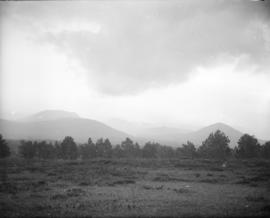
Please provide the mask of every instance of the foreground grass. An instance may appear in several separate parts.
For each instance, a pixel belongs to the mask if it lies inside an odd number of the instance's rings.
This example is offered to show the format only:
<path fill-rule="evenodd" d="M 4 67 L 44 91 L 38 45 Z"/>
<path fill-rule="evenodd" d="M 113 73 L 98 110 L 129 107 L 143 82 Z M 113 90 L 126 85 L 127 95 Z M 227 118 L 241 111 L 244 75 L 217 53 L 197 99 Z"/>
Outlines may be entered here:
<path fill-rule="evenodd" d="M 7 160 L 6 167 L 8 175 L 6 181 L 1 183 L 0 190 L 0 211 L 1 217 L 102 217 L 110 216 L 121 217 L 245 217 L 253 217 L 270 216 L 270 162 L 262 160 L 237 161 L 233 160 L 228 162 L 226 167 L 222 167 L 222 162 L 213 160 L 193 160 L 189 159 L 177 160 L 150 160 L 142 159 L 132 160 L 122 159 L 118 160 L 100 159 L 85 161 L 64 161 L 58 160 L 42 161 L 36 160 L 28 161 L 21 159 L 15 158 Z M 1 163 L 2 169 L 5 163 Z"/>

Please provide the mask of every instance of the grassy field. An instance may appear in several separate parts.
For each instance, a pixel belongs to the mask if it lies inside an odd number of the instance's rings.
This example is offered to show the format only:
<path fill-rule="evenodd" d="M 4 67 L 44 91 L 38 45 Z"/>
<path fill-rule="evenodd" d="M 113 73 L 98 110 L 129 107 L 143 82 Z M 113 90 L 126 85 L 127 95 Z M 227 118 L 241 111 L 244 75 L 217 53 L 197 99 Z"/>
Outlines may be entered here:
<path fill-rule="evenodd" d="M 207 160 L 192 160 L 188 159 L 178 160 L 148 160 L 144 159 L 132 160 L 122 159 L 118 160 L 102 159 L 83 161 L 70 161 L 56 160 L 44 161 L 36 160 L 28 161 L 16 158 L 11 158 L 5 163 L 1 161 L 1 173 L 6 169 L 8 175 L 5 183 L 1 182 L 0 191 L 0 211 L 1 217 L 257 217 L 270 217 L 270 162 L 263 160 L 252 160 L 246 161 L 230 160 L 224 168 L 221 161 Z"/>

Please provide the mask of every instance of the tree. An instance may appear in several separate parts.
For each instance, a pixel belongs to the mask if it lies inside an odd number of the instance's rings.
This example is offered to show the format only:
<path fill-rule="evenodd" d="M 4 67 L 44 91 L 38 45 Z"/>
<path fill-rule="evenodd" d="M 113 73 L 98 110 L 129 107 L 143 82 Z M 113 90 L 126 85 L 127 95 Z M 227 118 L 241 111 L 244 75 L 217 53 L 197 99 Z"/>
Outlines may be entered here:
<path fill-rule="evenodd" d="M 270 141 L 266 142 L 264 142 L 266 143 L 262 145 L 261 150 L 261 157 L 265 158 L 270 159 Z"/>
<path fill-rule="evenodd" d="M 4 158 L 10 156 L 10 150 L 6 142 L 3 138 L 1 134 L 0 135 L 0 158 Z"/>
<path fill-rule="evenodd" d="M 112 155 L 112 147 L 111 143 L 108 138 L 106 138 L 103 144 L 103 156 L 107 158 L 110 158 Z"/>
<path fill-rule="evenodd" d="M 32 159 L 36 154 L 36 148 L 33 142 L 31 141 L 26 141 L 22 140 L 21 143 L 21 145 L 19 147 L 19 152 L 21 156 L 27 159 Z"/>
<path fill-rule="evenodd" d="M 260 146 L 257 139 L 253 136 L 246 134 L 245 134 L 239 139 L 238 144 L 238 146 L 236 150 L 236 153 L 237 157 L 244 158 L 249 158 L 258 157 L 260 149 Z"/>
<path fill-rule="evenodd" d="M 37 155 L 39 158 L 46 159 L 51 159 L 55 157 L 56 157 L 56 150 L 54 146 L 50 143 L 47 143 L 46 141 L 42 141 L 36 144 L 37 148 L 36 149 Z"/>
<path fill-rule="evenodd" d="M 156 146 L 157 152 L 156 156 L 159 158 L 173 158 L 175 153 L 172 147 L 168 146 L 162 145 L 157 144 Z"/>
<path fill-rule="evenodd" d="M 140 145 L 136 142 L 133 146 L 133 153 L 135 157 L 141 157 L 141 150 Z"/>
<path fill-rule="evenodd" d="M 187 142 L 187 143 L 182 145 L 182 148 L 181 146 L 180 151 L 184 157 L 194 158 L 195 157 L 197 153 L 196 152 L 196 148 L 194 144 L 192 142 L 188 141 Z"/>
<path fill-rule="evenodd" d="M 131 158 L 140 156 L 140 147 L 138 143 L 135 143 L 135 145 L 131 139 L 127 137 L 128 138 L 124 139 L 126 140 L 121 142 L 121 148 L 123 151 L 125 157 Z"/>
<path fill-rule="evenodd" d="M 6 157 L 10 156 L 10 150 L 6 142 L 3 138 L 1 134 L 0 135 L 0 159 L 2 159 L 3 157 L 3 159 L 0 163 L 0 175 L 2 184 L 6 184 L 7 179 L 8 175 L 8 173 L 7 169 L 8 169 Z"/>
<path fill-rule="evenodd" d="M 47 142 L 46 151 L 46 158 L 51 159 L 56 157 L 56 150 L 52 143 L 52 142 L 48 143 Z"/>
<path fill-rule="evenodd" d="M 97 140 L 96 144 L 97 156 L 100 157 L 108 158 L 111 157 L 112 153 L 112 147 L 111 142 L 107 139 L 103 140 L 103 138 L 101 138 Z"/>
<path fill-rule="evenodd" d="M 96 147 L 94 143 L 93 143 L 91 138 L 89 138 L 88 141 L 88 143 L 81 146 L 80 148 L 80 152 L 83 159 L 88 159 L 93 158 L 97 156 L 96 151 Z"/>
<path fill-rule="evenodd" d="M 66 136 L 62 142 L 61 145 L 61 155 L 63 159 L 76 159 L 78 156 L 78 150 L 77 146 L 72 137 L 68 136 Z"/>
<path fill-rule="evenodd" d="M 228 137 L 222 132 L 219 130 L 218 129 L 215 133 L 211 133 L 206 140 L 201 143 L 203 144 L 199 147 L 198 151 L 200 155 L 204 157 L 211 158 L 223 159 L 229 156 L 231 152 L 231 151 L 228 145 L 230 141 Z"/>
<path fill-rule="evenodd" d="M 158 146 L 161 146 L 157 143 L 155 143 L 147 142 L 142 149 L 142 156 L 145 158 L 156 158 L 157 156 L 157 152 Z"/>
<path fill-rule="evenodd" d="M 103 157 L 104 153 L 103 155 L 104 152 L 103 147 L 104 142 L 103 138 L 101 138 L 97 140 L 95 145 L 96 147 L 97 157 Z"/>
<path fill-rule="evenodd" d="M 120 145 L 118 143 L 113 150 L 112 152 L 114 157 L 120 158 L 125 157 L 124 152 Z"/>
<path fill-rule="evenodd" d="M 55 154 L 56 158 L 63 158 L 62 155 L 61 146 L 58 141 L 55 141 L 54 146 Z"/>

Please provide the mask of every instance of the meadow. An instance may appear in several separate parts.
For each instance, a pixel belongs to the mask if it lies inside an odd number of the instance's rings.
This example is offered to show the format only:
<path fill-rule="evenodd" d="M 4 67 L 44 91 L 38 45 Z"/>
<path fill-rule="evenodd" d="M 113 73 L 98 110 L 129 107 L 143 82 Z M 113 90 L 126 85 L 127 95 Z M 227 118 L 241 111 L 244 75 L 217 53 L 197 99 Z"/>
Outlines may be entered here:
<path fill-rule="evenodd" d="M 1 217 L 270 217 L 270 161 L 254 159 L 248 160 L 230 160 L 225 163 L 220 160 L 196 159 L 103 159 L 81 160 L 27 160 L 15 157 L 11 157 L 6 160 L 1 160 L 1 166 L 2 182 L 0 188 L 0 211 Z"/>

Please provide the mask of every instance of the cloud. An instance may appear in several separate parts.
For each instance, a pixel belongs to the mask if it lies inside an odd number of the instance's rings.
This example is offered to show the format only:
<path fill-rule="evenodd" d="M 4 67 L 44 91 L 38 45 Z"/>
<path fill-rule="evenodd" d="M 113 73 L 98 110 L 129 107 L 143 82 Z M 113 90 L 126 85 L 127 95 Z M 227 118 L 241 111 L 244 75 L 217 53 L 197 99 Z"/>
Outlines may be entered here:
<path fill-rule="evenodd" d="M 58 50 L 68 55 L 70 59 L 76 59 L 85 70 L 90 85 L 94 86 L 101 93 L 112 95 L 136 94 L 149 88 L 166 86 L 170 84 L 177 84 L 187 80 L 191 72 L 199 66 L 204 66 L 213 64 L 222 57 L 237 57 L 245 55 L 247 57 L 243 65 L 251 64 L 260 66 L 262 72 L 270 61 L 269 54 L 270 27 L 269 22 L 269 2 L 225 1 L 209 1 L 201 3 L 200 1 L 176 1 L 162 2 L 158 1 L 140 2 L 127 1 L 127 3 L 121 2 L 105 2 L 99 3 L 95 2 L 65 3 L 60 2 L 30 3 L 23 3 L 11 8 L 18 18 L 29 21 L 29 25 L 36 30 L 36 37 L 44 42 L 54 45 Z"/>

